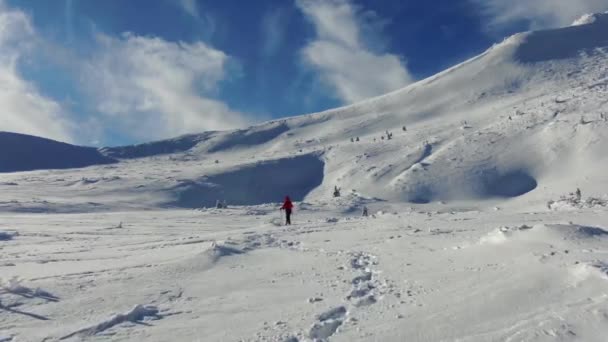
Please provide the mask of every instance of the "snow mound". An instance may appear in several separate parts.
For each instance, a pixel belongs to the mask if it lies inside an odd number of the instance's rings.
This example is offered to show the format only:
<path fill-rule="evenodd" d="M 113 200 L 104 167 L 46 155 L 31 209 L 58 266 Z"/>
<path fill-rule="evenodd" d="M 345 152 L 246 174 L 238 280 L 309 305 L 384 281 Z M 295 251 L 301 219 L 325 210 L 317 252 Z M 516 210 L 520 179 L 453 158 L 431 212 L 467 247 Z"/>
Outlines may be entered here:
<path fill-rule="evenodd" d="M 18 277 L 13 277 L 7 280 L 2 280 L 0 277 L 0 288 L 5 291 L 9 293 L 18 294 L 28 294 L 33 291 L 29 288 L 23 285 L 23 279 L 22 279 Z"/>
<path fill-rule="evenodd" d="M 608 263 L 599 261 L 595 262 L 589 262 L 579 263 L 570 269 L 570 272 L 576 282 L 580 282 L 592 277 L 598 278 L 604 280 L 608 280 Z"/>
<path fill-rule="evenodd" d="M 244 255 L 257 249 L 278 247 L 279 248 L 297 248 L 298 243 L 285 240 L 278 241 L 271 233 L 265 234 L 249 234 L 241 239 L 230 239 L 220 242 L 213 241 L 207 249 L 202 252 L 178 261 L 177 264 L 170 265 L 170 272 L 174 272 L 177 268 L 189 273 L 194 273 L 203 272 L 209 270 L 219 263 L 225 258 Z"/>
<path fill-rule="evenodd" d="M 49 301 L 55 302 L 59 300 L 59 298 L 49 292 L 39 288 L 32 289 L 24 285 L 23 286 L 24 280 L 18 277 L 13 277 L 5 281 L 0 277 L 0 289 L 7 293 L 33 298 L 34 297 L 42 299 Z"/>
<path fill-rule="evenodd" d="M 181 259 L 174 263 L 170 264 L 167 272 L 179 272 L 192 273 L 190 274 L 205 272 L 210 270 L 223 259 L 227 257 L 244 254 L 245 252 L 235 247 L 229 246 L 215 242 L 212 242 L 210 246 L 203 251 L 194 255 Z"/>
<path fill-rule="evenodd" d="M 507 229 L 503 228 L 499 228 L 492 231 L 485 236 L 480 239 L 480 244 L 484 245 L 493 244 L 500 244 L 504 243 L 508 241 L 508 238 L 512 236 L 512 232 Z"/>
<path fill-rule="evenodd" d="M 316 201 L 315 204 L 304 202 L 300 203 L 299 210 L 305 210 L 312 209 L 317 206 L 328 208 L 346 214 L 361 213 L 363 207 L 371 205 L 371 204 L 381 202 L 381 200 L 377 198 L 371 198 L 358 193 L 358 192 L 351 191 L 351 192 L 344 194 L 339 197 L 335 197 L 330 199 L 324 199 Z"/>
<path fill-rule="evenodd" d="M 492 231 L 480 239 L 480 244 L 490 245 L 495 244 L 503 244 L 513 240 L 522 241 L 546 243 L 553 243 L 557 244 L 567 241 L 573 242 L 577 241 L 582 242 L 586 240 L 599 239 L 608 239 L 608 231 L 602 228 L 596 227 L 565 224 L 556 224 L 548 225 L 541 224 L 530 227 L 525 225 L 513 228 L 503 227 Z"/>
<path fill-rule="evenodd" d="M 557 211 L 566 210 L 576 210 L 588 208 L 602 208 L 608 206 L 608 199 L 602 198 L 592 197 L 588 197 L 585 201 L 580 200 L 573 196 L 564 196 L 556 201 L 551 200 L 547 204 L 548 209 Z"/>
<path fill-rule="evenodd" d="M 580 240 L 596 238 L 608 238 L 608 231 L 602 228 L 597 227 L 574 225 L 542 225 L 533 227 L 533 230 L 537 230 L 544 235 L 551 235 L 557 238 L 567 240 Z"/>
<path fill-rule="evenodd" d="M 218 244 L 214 242 L 209 250 L 205 251 L 204 253 L 209 259 L 213 263 L 218 261 L 224 257 L 243 254 L 243 251 L 234 247 L 223 245 Z"/>
<path fill-rule="evenodd" d="M 608 280 L 608 263 L 604 262 L 596 262 L 592 264 L 592 267 L 598 272 L 601 277 L 607 280 Z"/>
<path fill-rule="evenodd" d="M 147 319 L 160 319 L 159 311 L 156 306 L 142 305 L 137 304 L 130 311 L 120 314 L 115 315 L 110 318 L 90 327 L 82 329 L 62 337 L 60 340 L 68 339 L 78 335 L 85 336 L 92 336 L 98 334 L 115 326 L 127 322 L 136 323 L 144 321 Z"/>

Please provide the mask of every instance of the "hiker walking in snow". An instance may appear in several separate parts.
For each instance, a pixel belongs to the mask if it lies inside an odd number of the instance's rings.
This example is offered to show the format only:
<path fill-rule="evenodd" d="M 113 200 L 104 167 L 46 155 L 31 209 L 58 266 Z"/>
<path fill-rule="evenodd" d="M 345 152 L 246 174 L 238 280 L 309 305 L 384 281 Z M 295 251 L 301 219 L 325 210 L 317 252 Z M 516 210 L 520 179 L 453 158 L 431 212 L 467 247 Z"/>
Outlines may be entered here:
<path fill-rule="evenodd" d="M 336 197 L 340 197 L 340 187 L 339 189 L 336 185 L 334 188 L 333 196 Z"/>
<path fill-rule="evenodd" d="M 293 207 L 293 205 L 289 197 L 290 196 L 285 196 L 285 199 L 283 204 L 281 208 L 279 209 L 284 210 L 285 210 L 286 216 L 286 225 L 291 225 L 291 215 Z"/>

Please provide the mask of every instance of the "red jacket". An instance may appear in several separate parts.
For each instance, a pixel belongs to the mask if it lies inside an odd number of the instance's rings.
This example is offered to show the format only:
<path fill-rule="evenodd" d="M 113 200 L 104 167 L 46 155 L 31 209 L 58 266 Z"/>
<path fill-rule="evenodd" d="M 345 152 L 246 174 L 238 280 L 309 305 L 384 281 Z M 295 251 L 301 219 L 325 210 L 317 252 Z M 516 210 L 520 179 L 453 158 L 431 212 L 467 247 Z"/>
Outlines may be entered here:
<path fill-rule="evenodd" d="M 289 210 L 293 209 L 293 205 L 289 197 L 287 196 L 284 201 L 283 206 L 282 205 L 281 209 L 289 209 Z"/>

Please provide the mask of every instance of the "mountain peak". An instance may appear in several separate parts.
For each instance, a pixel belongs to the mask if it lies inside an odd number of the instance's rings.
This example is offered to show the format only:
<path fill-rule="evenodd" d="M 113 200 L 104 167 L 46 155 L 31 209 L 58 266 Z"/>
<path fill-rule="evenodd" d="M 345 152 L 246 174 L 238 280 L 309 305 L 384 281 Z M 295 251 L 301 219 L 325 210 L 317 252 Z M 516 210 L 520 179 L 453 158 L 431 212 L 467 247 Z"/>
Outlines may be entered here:
<path fill-rule="evenodd" d="M 571 26 L 576 26 L 587 25 L 595 23 L 598 19 L 602 19 L 603 18 L 608 17 L 608 10 L 607 12 L 601 13 L 595 13 L 585 14 L 573 22 Z"/>
<path fill-rule="evenodd" d="M 596 53 L 598 48 L 605 48 L 608 44 L 608 13 L 587 15 L 580 18 L 571 26 L 562 28 L 537 31 L 527 33 L 524 40 L 517 50 L 515 56 L 517 61 L 523 63 L 532 63 L 553 60 L 560 60 L 578 57 L 585 53 L 589 54 Z"/>

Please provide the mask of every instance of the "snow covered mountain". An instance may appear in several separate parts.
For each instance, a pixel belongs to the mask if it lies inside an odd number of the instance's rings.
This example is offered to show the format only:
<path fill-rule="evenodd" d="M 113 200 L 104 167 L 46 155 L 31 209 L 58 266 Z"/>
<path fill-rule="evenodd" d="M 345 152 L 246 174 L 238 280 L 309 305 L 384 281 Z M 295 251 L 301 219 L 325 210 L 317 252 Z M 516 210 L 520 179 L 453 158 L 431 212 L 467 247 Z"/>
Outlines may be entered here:
<path fill-rule="evenodd" d="M 118 161 L 103 155 L 95 148 L 80 147 L 54 141 L 47 139 L 21 134 L 6 132 L 0 132 L 0 146 L 5 147 L 0 154 L 0 172 L 10 172 L 27 171 L 43 169 L 63 169 L 84 167 L 94 165 L 101 165 L 114 163 Z"/>
<path fill-rule="evenodd" d="M 124 204 L 132 207 L 134 196 L 146 198 L 134 202 L 148 206 L 199 207 L 213 205 L 216 199 L 224 199 L 233 204 L 259 204 L 278 200 L 288 193 L 296 199 L 318 200 L 330 197 L 334 185 L 363 197 L 417 203 L 523 198 L 543 204 L 550 197 L 580 187 L 590 192 L 606 192 L 608 181 L 605 171 L 608 156 L 603 149 L 607 137 L 606 122 L 602 118 L 608 111 L 605 98 L 608 86 L 607 58 L 608 54 L 608 14 L 586 16 L 573 27 L 514 35 L 479 56 L 434 76 L 392 93 L 349 106 L 320 113 L 269 122 L 238 131 L 205 133 L 134 146 L 101 149 L 106 158 L 99 159 L 100 164 L 112 159 L 122 160 L 116 165 L 61 172 L 61 180 L 50 180 L 46 177 L 56 178 L 57 172 L 39 172 L 41 185 L 56 198 L 48 206 L 70 200 L 75 183 L 86 177 L 89 183 L 80 184 L 97 207 L 104 207 L 106 194 L 125 194 Z M 33 175 L 15 174 L 2 176 L 14 184 Z M 10 161 L 2 160 L 2 171 L 24 170 Z M 63 153 L 64 161 L 77 157 Z M 37 168 L 54 167 L 40 163 Z"/>
<path fill-rule="evenodd" d="M 235 131 L 205 133 L 133 146 L 90 149 L 12 133 L 0 134 L 0 341 L 262 341 L 285 342 L 351 341 L 605 341 L 608 334 L 608 152 L 608 13 L 586 16 L 569 28 L 516 34 L 473 59 L 393 93 L 334 110 L 269 122 Z M 287 194 L 297 201 L 292 225 L 285 226 L 277 204 Z M 228 201 L 228 209 L 211 209 L 217 199 Z M 342 197 L 332 198 L 334 185 L 342 188 Z M 371 215 L 360 216 L 365 205 Z"/>

